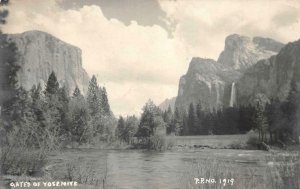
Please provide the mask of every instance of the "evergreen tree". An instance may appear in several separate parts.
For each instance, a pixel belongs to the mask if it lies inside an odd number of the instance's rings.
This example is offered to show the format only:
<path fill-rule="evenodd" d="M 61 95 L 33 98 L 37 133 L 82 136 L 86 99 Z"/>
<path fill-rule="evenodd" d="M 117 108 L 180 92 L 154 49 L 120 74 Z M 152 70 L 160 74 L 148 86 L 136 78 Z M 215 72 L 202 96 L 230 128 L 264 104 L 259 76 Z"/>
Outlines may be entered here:
<path fill-rule="evenodd" d="M 59 88 L 57 96 L 58 96 L 58 107 L 57 107 L 59 111 L 60 115 L 61 124 L 62 128 L 59 130 L 61 131 L 60 135 L 63 136 L 64 136 L 64 140 L 66 140 L 67 135 L 69 131 L 70 119 L 68 115 L 69 109 L 69 96 L 67 90 L 65 86 L 64 86 L 60 88 Z"/>
<path fill-rule="evenodd" d="M 37 131 L 38 123 L 32 108 L 30 107 L 31 102 L 27 92 L 22 86 L 18 88 L 17 89 L 15 95 L 13 98 L 13 103 L 11 103 L 11 107 L 9 109 L 5 109 L 5 121 L 6 125 L 5 126 L 6 132 L 10 133 L 11 132 L 15 132 L 16 141 L 14 141 L 14 145 L 20 146 L 35 147 L 40 147 L 40 137 L 36 131 Z M 23 143 L 18 143 L 18 142 L 22 142 Z"/>
<path fill-rule="evenodd" d="M 45 95 L 45 101 L 43 107 L 46 129 L 48 132 L 48 137 L 52 144 L 60 144 L 65 138 L 64 131 L 65 133 L 65 123 L 63 117 L 64 119 L 65 112 L 62 110 L 66 107 L 61 107 L 66 105 L 62 104 L 64 98 L 65 98 L 63 94 L 64 92 L 59 88 L 59 84 L 57 80 L 56 76 L 54 72 L 52 72 L 49 76 L 44 93 Z"/>
<path fill-rule="evenodd" d="M 238 128 L 239 132 L 243 134 L 246 133 L 252 129 L 253 124 L 253 120 L 255 109 L 253 106 L 249 105 L 247 106 L 240 106 L 237 111 L 238 111 L 238 121 L 237 119 Z"/>
<path fill-rule="evenodd" d="M 182 131 L 181 135 L 185 136 L 189 134 L 188 118 L 188 116 L 186 112 L 184 110 L 182 113 Z"/>
<path fill-rule="evenodd" d="M 126 141 L 125 130 L 125 121 L 123 117 L 121 116 L 120 116 L 118 121 L 116 133 L 117 137 L 118 138 L 123 141 Z"/>
<path fill-rule="evenodd" d="M 102 103 L 103 111 L 104 115 L 110 115 L 111 112 L 110 107 L 108 100 L 106 89 L 107 88 L 103 87 L 102 92 Z"/>
<path fill-rule="evenodd" d="M 22 86 L 17 89 L 15 99 L 14 97 L 14 102 L 12 105 L 12 112 L 10 112 L 11 117 L 10 118 L 11 121 L 15 123 L 15 126 L 21 127 L 27 112 L 28 112 L 29 103 L 28 94 L 26 90 L 25 90 Z"/>
<path fill-rule="evenodd" d="M 71 129 L 70 127 L 71 137 L 72 141 L 75 141 L 79 143 L 79 144 L 88 142 L 89 140 L 92 136 L 91 131 L 88 120 L 89 120 L 88 109 L 86 105 L 84 97 L 81 94 L 80 90 L 76 87 L 73 93 L 73 96 L 71 100 L 69 105 L 70 109 L 71 119 Z"/>
<path fill-rule="evenodd" d="M 255 108 L 255 110 L 254 119 L 253 117 L 254 128 L 258 131 L 259 135 L 259 140 L 263 142 L 266 140 L 266 134 L 268 127 L 266 116 L 264 114 L 263 106 L 260 104 L 258 102 Z"/>
<path fill-rule="evenodd" d="M 183 126 L 182 117 L 179 111 L 178 107 L 176 107 L 174 112 L 173 121 L 172 119 L 172 124 L 174 128 L 172 130 L 174 131 L 175 135 L 179 135 L 183 132 L 182 131 Z"/>
<path fill-rule="evenodd" d="M 298 136 L 299 138 L 300 132 L 299 134 L 300 126 L 300 90 L 295 79 L 292 79 L 289 93 L 285 103 L 283 103 L 283 111 L 285 115 L 286 119 L 286 121 L 285 126 L 286 124 L 285 130 L 284 130 L 287 136 L 283 137 L 286 139 L 290 138 L 291 135 L 293 137 L 295 141 L 299 141 Z"/>
<path fill-rule="evenodd" d="M 202 109 L 201 102 L 199 102 L 196 106 L 196 113 L 197 117 L 196 128 L 196 134 L 204 133 L 203 132 L 204 128 L 203 123 L 204 117 L 205 115 Z"/>
<path fill-rule="evenodd" d="M 32 89 L 30 91 L 30 95 L 32 100 L 32 104 L 31 106 L 36 116 L 38 121 L 43 128 L 44 124 L 43 123 L 44 119 L 44 115 L 43 108 L 44 102 L 42 96 L 42 88 L 40 84 L 36 85 L 38 86 L 33 85 Z"/>
<path fill-rule="evenodd" d="M 125 129 L 124 136 L 125 140 L 127 143 L 131 143 L 132 139 L 136 133 L 138 129 L 139 122 L 137 118 L 134 116 L 130 116 L 126 118 L 125 125 Z"/>
<path fill-rule="evenodd" d="M 153 136 L 156 131 L 158 128 L 162 129 L 166 129 L 162 127 L 165 127 L 161 114 L 160 110 L 150 99 L 143 108 L 143 111 L 137 134 L 138 137 L 148 137 Z"/>
<path fill-rule="evenodd" d="M 59 89 L 59 84 L 57 80 L 56 74 L 53 72 L 52 72 L 49 77 L 47 82 L 45 92 L 46 96 L 48 96 L 53 95 L 58 93 Z"/>
<path fill-rule="evenodd" d="M 82 95 L 80 89 L 79 90 L 78 86 L 76 86 L 73 93 L 73 98 L 76 98 L 80 96 L 81 98 Z"/>
<path fill-rule="evenodd" d="M 87 100 L 88 106 L 90 110 L 91 116 L 96 116 L 96 115 L 101 113 L 101 106 L 100 102 L 101 100 L 99 95 L 100 91 L 97 81 L 96 77 L 93 74 L 91 81 L 89 83 L 88 91 L 87 96 Z"/>
<path fill-rule="evenodd" d="M 38 86 L 34 85 L 30 91 L 31 103 L 31 107 L 30 105 L 31 110 L 34 115 L 36 122 L 35 125 L 36 125 L 36 129 L 34 130 L 35 134 L 37 137 L 36 142 L 37 142 L 39 147 L 44 147 L 43 142 L 45 142 L 45 138 L 44 138 L 46 134 L 45 131 L 45 126 L 46 128 L 44 113 L 43 109 L 44 103 L 42 96 L 42 89 L 40 84 L 36 85 Z"/>
<path fill-rule="evenodd" d="M 1 66 L 0 73 L 0 102 L 1 112 L 0 114 L 2 118 L 4 127 L 9 127 L 10 117 L 10 112 L 13 112 L 14 110 L 13 104 L 15 103 L 15 100 L 17 93 L 18 88 L 17 73 L 20 68 L 20 67 L 17 61 L 18 57 L 17 49 L 15 44 L 13 43 L 4 42 L 1 46 L 0 57 L 1 57 L 0 62 Z"/>
<path fill-rule="evenodd" d="M 197 120 L 195 111 L 193 103 L 191 103 L 189 107 L 188 116 L 188 131 L 187 129 L 186 134 L 191 135 L 195 135 L 195 134 L 197 131 L 196 124 Z"/>
<path fill-rule="evenodd" d="M 285 131 L 285 128 L 284 128 L 286 120 L 282 110 L 282 104 L 277 98 L 275 99 L 271 99 L 270 103 L 267 104 L 265 109 L 268 123 L 268 130 L 270 134 L 270 142 L 278 142 L 279 140 L 282 141 L 284 140 L 282 135 Z"/>
<path fill-rule="evenodd" d="M 98 85 L 96 77 L 93 75 L 89 83 L 88 91 L 87 96 L 87 105 L 89 109 L 90 119 L 90 124 L 93 131 L 95 137 L 98 133 L 103 134 L 104 130 L 103 119 L 101 112 L 101 96 L 103 95 L 100 95 L 101 91 L 100 87 Z"/>
<path fill-rule="evenodd" d="M 175 133 L 175 128 L 172 122 L 172 115 L 173 117 L 172 111 L 170 106 L 169 106 L 167 111 L 165 111 L 163 115 L 163 119 L 167 126 L 167 134 Z"/>

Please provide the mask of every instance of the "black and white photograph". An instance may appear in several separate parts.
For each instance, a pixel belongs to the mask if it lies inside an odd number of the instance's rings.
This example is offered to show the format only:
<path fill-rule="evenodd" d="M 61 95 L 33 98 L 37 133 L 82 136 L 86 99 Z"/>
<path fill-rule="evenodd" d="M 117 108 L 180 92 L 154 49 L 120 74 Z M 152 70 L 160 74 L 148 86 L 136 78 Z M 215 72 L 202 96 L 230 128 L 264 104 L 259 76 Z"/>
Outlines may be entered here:
<path fill-rule="evenodd" d="M 300 0 L 0 0 L 0 189 L 196 189 L 300 189 Z"/>

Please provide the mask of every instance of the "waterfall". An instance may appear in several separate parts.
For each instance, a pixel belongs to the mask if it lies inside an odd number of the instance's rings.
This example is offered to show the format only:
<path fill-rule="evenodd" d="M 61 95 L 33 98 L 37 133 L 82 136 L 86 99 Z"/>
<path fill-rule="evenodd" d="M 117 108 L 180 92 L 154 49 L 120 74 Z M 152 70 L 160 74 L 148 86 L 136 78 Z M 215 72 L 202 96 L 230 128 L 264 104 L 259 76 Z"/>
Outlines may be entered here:
<path fill-rule="evenodd" d="M 233 82 L 231 88 L 230 102 L 229 106 L 232 107 L 236 104 L 236 91 L 235 82 Z"/>

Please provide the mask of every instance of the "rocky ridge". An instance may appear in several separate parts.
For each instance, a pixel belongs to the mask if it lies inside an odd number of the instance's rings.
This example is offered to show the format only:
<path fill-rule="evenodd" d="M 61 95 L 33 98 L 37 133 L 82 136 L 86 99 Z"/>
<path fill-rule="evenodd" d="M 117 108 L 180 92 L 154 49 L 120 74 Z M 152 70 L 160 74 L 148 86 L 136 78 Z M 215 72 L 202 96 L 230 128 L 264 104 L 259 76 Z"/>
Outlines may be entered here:
<path fill-rule="evenodd" d="M 178 94 L 175 105 L 177 107 L 187 108 L 190 103 L 197 103 L 200 101 L 204 108 L 210 110 L 217 109 L 224 107 L 230 106 L 232 87 L 243 75 L 248 69 L 255 65 L 257 61 L 268 58 L 278 53 L 280 49 L 284 46 L 283 44 L 274 40 L 268 38 L 256 37 L 252 38 L 247 37 L 234 34 L 227 37 L 225 41 L 225 46 L 217 61 L 210 59 L 206 59 L 195 57 L 191 60 L 187 73 L 180 78 L 179 85 Z M 238 103 L 236 98 L 234 103 Z"/>

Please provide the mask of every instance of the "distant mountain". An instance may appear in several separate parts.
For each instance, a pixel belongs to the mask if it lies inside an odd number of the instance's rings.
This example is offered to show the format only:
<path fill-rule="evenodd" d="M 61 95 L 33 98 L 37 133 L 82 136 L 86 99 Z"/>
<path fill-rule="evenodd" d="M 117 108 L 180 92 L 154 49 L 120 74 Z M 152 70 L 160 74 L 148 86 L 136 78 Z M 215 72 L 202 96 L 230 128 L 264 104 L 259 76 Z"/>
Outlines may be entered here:
<path fill-rule="evenodd" d="M 159 106 L 160 109 L 164 111 L 168 110 L 169 106 L 173 112 L 175 109 L 175 105 L 176 97 L 172 97 L 174 98 L 167 99 L 162 102 Z"/>
<path fill-rule="evenodd" d="M 225 47 L 223 51 L 220 55 L 217 61 L 210 59 L 206 59 L 194 57 L 190 63 L 187 73 L 180 78 L 178 94 L 175 105 L 177 107 L 187 108 L 190 103 L 197 103 L 200 101 L 204 108 L 209 110 L 216 109 L 225 106 L 231 106 L 237 103 L 236 96 L 231 94 L 236 93 L 236 87 L 235 83 L 240 79 L 246 70 L 254 65 L 259 60 L 271 57 L 273 55 L 277 54 L 284 45 L 281 43 L 268 38 L 255 37 L 252 39 L 247 37 L 234 34 L 227 37 L 225 41 Z"/>
<path fill-rule="evenodd" d="M 39 31 L 30 31 L 19 34 L 0 34 L 0 42 L 2 45 L 5 41 L 14 42 L 16 45 L 19 56 L 18 60 L 21 66 L 21 68 L 18 74 L 18 83 L 27 89 L 29 89 L 33 86 L 31 85 L 41 83 L 44 87 L 51 72 L 54 71 L 56 74 L 60 84 L 65 85 L 72 91 L 75 87 L 77 85 L 83 93 L 87 92 L 89 77 L 87 73 L 82 66 L 81 49 L 66 43 L 47 33 Z"/>

